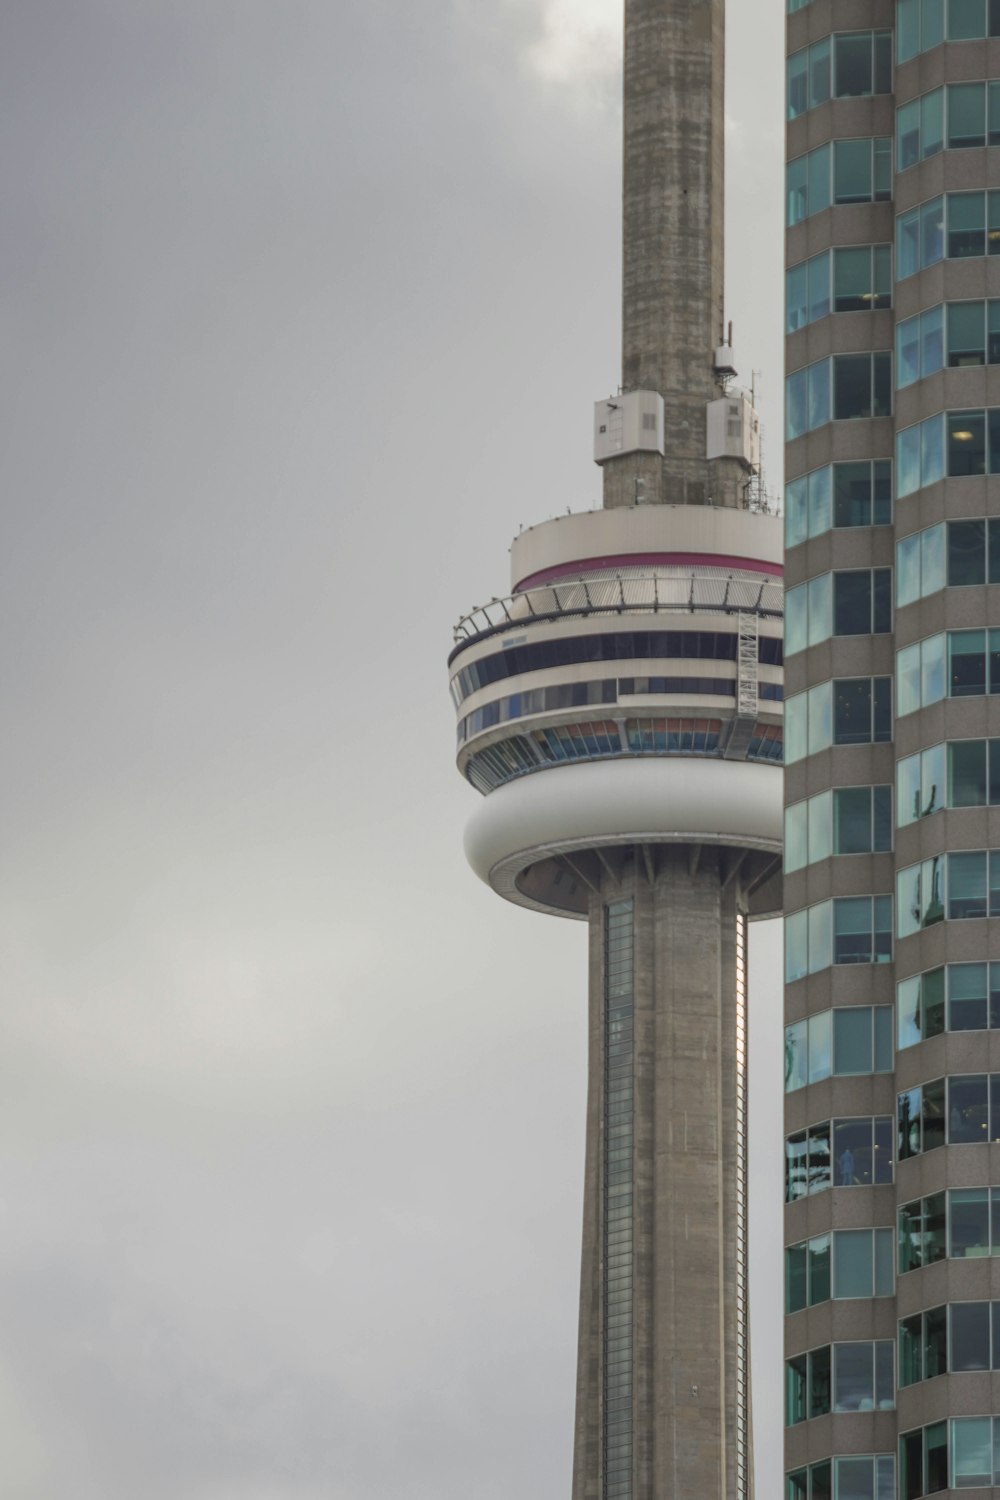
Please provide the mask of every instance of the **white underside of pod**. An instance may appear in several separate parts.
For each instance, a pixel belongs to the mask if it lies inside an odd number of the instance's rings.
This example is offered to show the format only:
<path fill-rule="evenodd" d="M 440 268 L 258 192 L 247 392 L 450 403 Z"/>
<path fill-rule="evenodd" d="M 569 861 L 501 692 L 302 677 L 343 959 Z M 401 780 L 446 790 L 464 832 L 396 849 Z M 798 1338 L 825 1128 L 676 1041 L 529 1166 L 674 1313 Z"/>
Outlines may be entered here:
<path fill-rule="evenodd" d="M 487 795 L 470 819 L 465 832 L 465 852 L 474 871 L 500 894 L 521 902 L 516 883 L 519 874 L 540 860 L 583 849 L 634 843 L 699 842 L 781 853 L 783 828 L 781 767 L 775 765 L 711 759 L 664 758 L 614 760 L 556 767 L 512 781 Z"/>

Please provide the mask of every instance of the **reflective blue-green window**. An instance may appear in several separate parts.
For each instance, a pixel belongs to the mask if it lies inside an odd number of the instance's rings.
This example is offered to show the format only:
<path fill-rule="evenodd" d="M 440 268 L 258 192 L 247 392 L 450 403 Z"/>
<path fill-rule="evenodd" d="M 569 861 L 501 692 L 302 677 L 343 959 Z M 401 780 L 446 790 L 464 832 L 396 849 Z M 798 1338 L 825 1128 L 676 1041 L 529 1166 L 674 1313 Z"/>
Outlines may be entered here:
<path fill-rule="evenodd" d="M 892 678 L 844 678 L 817 684 L 806 693 L 795 695 L 785 704 L 785 759 L 789 763 L 836 745 L 886 743 L 892 740 Z"/>
<path fill-rule="evenodd" d="M 888 633 L 891 629 L 891 569 L 853 569 L 820 575 L 789 591 L 786 597 L 785 654 L 790 655 L 833 637 L 866 634 Z"/>
<path fill-rule="evenodd" d="M 944 91 L 937 89 L 920 98 L 920 122 L 921 158 L 926 159 L 942 151 L 944 142 L 944 116 L 945 108 Z"/>
<path fill-rule="evenodd" d="M 785 1092 L 792 1092 L 811 1083 L 819 1082 L 831 1076 L 832 1062 L 832 1031 L 831 1012 L 827 1011 L 785 1029 Z"/>
<path fill-rule="evenodd" d="M 927 596 L 945 587 L 947 580 L 947 531 L 944 522 L 904 538 L 897 545 L 897 606 L 901 607 Z"/>
<path fill-rule="evenodd" d="M 915 207 L 898 216 L 896 222 L 896 278 L 901 280 L 941 260 L 945 253 L 944 198 L 938 197 Z"/>
<path fill-rule="evenodd" d="M 883 963 L 892 961 L 892 896 L 863 897 L 838 898 L 789 914 L 785 921 L 786 983 L 833 965 Z"/>
<path fill-rule="evenodd" d="M 966 192 L 947 195 L 947 254 L 949 258 L 972 258 L 984 256 L 988 250 L 987 235 L 987 197 L 993 197 L 983 192 Z"/>
<path fill-rule="evenodd" d="M 785 545 L 791 547 L 834 528 L 892 524 L 892 461 L 882 460 L 839 463 L 819 469 L 787 483 L 785 502 Z"/>
<path fill-rule="evenodd" d="M 946 1021 L 946 985 L 944 968 L 937 968 L 900 981 L 897 985 L 897 1045 L 900 1050 L 944 1032 Z"/>
<path fill-rule="evenodd" d="M 833 960 L 834 965 L 861 963 L 878 963 L 891 961 L 891 898 L 845 897 L 833 901 Z"/>
<path fill-rule="evenodd" d="M 897 127 L 896 131 L 897 145 L 897 170 L 901 171 L 917 163 L 921 155 L 920 130 L 920 101 L 918 97 L 897 108 Z"/>
<path fill-rule="evenodd" d="M 808 214 L 820 213 L 831 204 L 831 147 L 827 145 L 820 145 L 807 156 Z"/>
<path fill-rule="evenodd" d="M 932 1425 L 901 1434 L 899 1445 L 899 1493 L 902 1500 L 919 1500 L 922 1496 L 935 1494 L 949 1486 L 948 1421 L 941 1421 Z"/>
<path fill-rule="evenodd" d="M 957 83 L 948 85 L 948 147 L 956 149 L 985 146 L 987 130 L 986 115 L 986 89 L 984 83 Z"/>
<path fill-rule="evenodd" d="M 785 1421 L 789 1426 L 830 1412 L 831 1388 L 831 1351 L 828 1345 L 795 1357 L 786 1363 L 786 1382 Z"/>
<path fill-rule="evenodd" d="M 841 354 L 833 356 L 833 421 L 849 420 L 890 415 L 892 408 L 892 356 L 886 352 L 876 352 L 869 354 Z"/>
<path fill-rule="evenodd" d="M 950 1483 L 953 1488 L 975 1488 L 988 1487 L 1000 1480 L 1000 1454 L 994 1459 L 994 1432 L 995 1420 L 992 1416 L 953 1418 L 950 1423 L 951 1445 L 951 1468 Z"/>
<path fill-rule="evenodd" d="M 919 54 L 921 50 L 920 27 L 920 0 L 897 0 L 896 11 L 896 59 L 899 64 Z"/>
<path fill-rule="evenodd" d="M 832 156 L 830 144 L 824 144 L 813 151 L 788 163 L 786 170 L 787 204 L 787 224 L 791 226 L 829 207 L 831 200 L 831 168 Z"/>
<path fill-rule="evenodd" d="M 892 521 L 892 460 L 874 460 L 870 465 L 867 461 L 833 464 L 833 526 L 837 528 L 873 525 L 889 525 Z"/>
<path fill-rule="evenodd" d="M 944 919 L 945 856 L 934 856 L 917 864 L 905 868 L 897 873 L 897 938 L 909 936 Z"/>
<path fill-rule="evenodd" d="M 897 433 L 897 491 L 900 499 L 944 477 L 973 477 L 1000 472 L 1000 409 L 980 409 L 937 414 Z"/>
<path fill-rule="evenodd" d="M 895 1402 L 894 1345 L 892 1341 L 838 1343 L 833 1346 L 833 1411 L 838 1412 L 854 1412 L 893 1409 Z"/>
<path fill-rule="evenodd" d="M 833 701 L 830 683 L 818 683 L 808 690 L 808 754 L 814 754 L 828 747 L 832 742 L 833 729 L 832 722 Z"/>
<path fill-rule="evenodd" d="M 894 1288 L 893 1257 L 893 1231 L 889 1229 L 835 1231 L 832 1237 L 833 1262 L 832 1293 L 834 1300 L 841 1300 L 887 1296 L 892 1295 Z"/>
<path fill-rule="evenodd" d="M 953 742 L 948 744 L 948 801 L 950 806 L 960 807 L 991 806 L 1000 805 L 1000 740 L 990 739 Z"/>
<path fill-rule="evenodd" d="M 803 435 L 810 430 L 809 415 L 809 379 L 808 368 L 802 368 L 786 377 L 785 434 L 788 441 Z"/>
<path fill-rule="evenodd" d="M 978 696 L 1000 692 L 1000 631 L 969 630 L 948 632 L 948 695 L 952 697 Z"/>
<path fill-rule="evenodd" d="M 786 438 L 790 441 L 829 422 L 883 416 L 891 413 L 892 356 L 887 352 L 876 351 L 859 354 L 840 354 L 821 360 L 790 374 L 786 380 Z"/>
<path fill-rule="evenodd" d="M 826 37 L 789 56 L 787 64 L 787 118 L 793 119 L 828 100 L 831 96 L 831 37 Z"/>
<path fill-rule="evenodd" d="M 808 754 L 808 693 L 794 695 L 786 702 L 784 718 L 785 748 L 785 758 L 789 764 L 796 762 Z"/>
<path fill-rule="evenodd" d="M 833 836 L 833 852 L 838 855 L 886 851 L 891 848 L 892 802 L 892 789 L 888 786 L 834 788 L 832 796 Z"/>
<path fill-rule="evenodd" d="M 1000 1189 L 994 1188 L 952 1189 L 948 1194 L 948 1256 L 954 1258 L 977 1258 L 1000 1255 Z"/>
<path fill-rule="evenodd" d="M 840 32 L 833 37 L 833 95 L 837 98 L 860 97 L 890 93 L 892 89 L 892 38 L 890 30 L 876 31 Z"/>
<path fill-rule="evenodd" d="M 789 874 L 834 853 L 875 853 L 892 848 L 892 786 L 840 786 L 786 807 L 784 866 Z"/>
<path fill-rule="evenodd" d="M 955 521 L 948 524 L 947 580 L 949 588 L 1000 582 L 1000 521 L 974 519 L 966 521 Z"/>
<path fill-rule="evenodd" d="M 939 1306 L 902 1320 L 898 1326 L 899 1383 L 901 1389 L 948 1372 L 947 1350 L 948 1326 L 946 1306 Z"/>
<path fill-rule="evenodd" d="M 946 763 L 945 746 L 940 744 L 897 761 L 896 803 L 897 807 L 897 826 L 902 827 L 938 812 L 952 804 L 946 782 Z"/>
<path fill-rule="evenodd" d="M 833 312 L 875 311 L 891 306 L 891 247 L 887 245 L 837 247 L 832 251 L 833 263 Z"/>
<path fill-rule="evenodd" d="M 891 1071 L 893 1066 L 892 1023 L 892 1006 L 850 1006 L 821 1012 L 785 1027 L 785 1092 L 789 1093 L 832 1076 L 849 1076 Z"/>
<path fill-rule="evenodd" d="M 792 333 L 835 312 L 877 311 L 891 306 L 891 247 L 887 245 L 842 246 L 822 253 L 789 269 L 786 275 L 786 332 Z"/>
<path fill-rule="evenodd" d="M 786 274 L 786 333 L 792 333 L 807 325 L 809 321 L 809 303 L 808 278 L 810 262 L 804 262 L 789 269 Z M 829 268 L 829 252 L 825 252 L 815 259 L 823 266 Z"/>
<path fill-rule="evenodd" d="M 918 272 L 921 268 L 920 239 L 920 208 L 915 208 L 897 216 L 896 223 L 896 280 L 902 280 Z"/>
<path fill-rule="evenodd" d="M 902 1161 L 941 1147 L 946 1144 L 946 1079 L 940 1078 L 899 1094 L 897 1098 L 897 1158 Z"/>
<path fill-rule="evenodd" d="M 1000 142 L 1000 91 L 994 83 L 982 82 L 954 82 L 906 103 L 897 109 L 897 170 L 901 172 L 939 152 L 946 146 L 950 149 L 967 149 Z"/>
<path fill-rule="evenodd" d="M 786 379 L 786 438 L 790 441 L 831 421 L 831 363 L 829 359 L 824 359 L 792 373 Z"/>
<path fill-rule="evenodd" d="M 896 60 L 901 63 L 939 44 L 944 40 L 945 32 L 944 0 L 897 0 L 896 13 Z"/>
<path fill-rule="evenodd" d="M 944 142 L 944 129 L 945 89 L 939 88 L 919 98 L 908 102 L 897 109 L 897 170 L 901 172 L 942 150 Z"/>
<path fill-rule="evenodd" d="M 808 912 L 804 909 L 787 915 L 784 924 L 785 954 L 785 980 L 790 983 L 808 974 Z"/>
<path fill-rule="evenodd" d="M 944 307 L 940 304 L 899 323 L 896 330 L 896 352 L 897 388 L 903 388 L 942 369 L 944 364 Z"/>
<path fill-rule="evenodd" d="M 786 1311 L 792 1312 L 821 1303 L 831 1298 L 831 1235 L 823 1234 L 789 1248 L 786 1254 Z"/>
<path fill-rule="evenodd" d="M 835 204 L 847 204 L 888 200 L 891 195 L 892 158 L 891 153 L 891 137 L 865 137 L 833 141 L 787 163 L 786 170 L 786 219 L 789 227 Z"/>
<path fill-rule="evenodd" d="M 902 1275 L 912 1270 L 934 1263 L 948 1257 L 946 1193 L 940 1192 L 925 1198 L 915 1200 L 902 1206 L 898 1211 L 898 1274 Z"/>
<path fill-rule="evenodd" d="M 848 1076 L 891 1071 L 893 1066 L 892 1027 L 892 1007 L 852 1007 L 837 1007 L 833 1012 L 833 1039 L 832 1070 L 833 1076 Z"/>
<path fill-rule="evenodd" d="M 897 1094 L 897 1152 L 900 1161 L 949 1145 L 985 1145 L 1000 1139 L 1000 1074 L 966 1074 L 939 1078 Z"/>
<path fill-rule="evenodd" d="M 836 1187 L 855 1188 L 891 1183 L 893 1174 L 892 1121 L 888 1116 L 859 1116 L 819 1122 L 786 1138 L 786 1169 L 785 1198 L 788 1203 Z"/>
<path fill-rule="evenodd" d="M 839 32 L 832 37 L 825 37 L 790 55 L 787 61 L 787 117 L 792 120 L 832 98 L 864 97 L 892 91 L 891 33 L 886 31 Z"/>
<path fill-rule="evenodd" d="M 948 1305 L 949 1338 L 948 1367 L 951 1372 L 963 1372 L 989 1370 L 1000 1366 L 1000 1338 L 995 1354 L 993 1348 L 993 1305 L 988 1301 L 954 1302 Z"/>
<path fill-rule="evenodd" d="M 887 154 L 891 145 L 891 138 L 859 138 L 834 141 L 833 146 L 833 200 L 836 205 L 879 201 L 890 198 L 891 160 Z"/>
<path fill-rule="evenodd" d="M 1000 301 L 992 300 L 985 302 L 978 300 L 947 303 L 947 340 L 946 361 L 949 367 L 1000 363 Z"/>
<path fill-rule="evenodd" d="M 833 471 L 830 465 L 789 482 L 786 487 L 786 546 L 792 546 L 829 530 L 832 522 L 832 489 Z"/>
<path fill-rule="evenodd" d="M 921 0 L 921 43 L 924 51 L 939 45 L 944 39 L 945 31 L 944 0 Z"/>
<path fill-rule="evenodd" d="M 788 874 L 809 864 L 808 845 L 808 801 L 802 801 L 785 809 L 784 822 L 784 849 L 785 869 Z"/>
<path fill-rule="evenodd" d="M 899 215 L 896 221 L 896 277 L 901 280 L 939 261 L 943 258 L 973 258 L 1000 253 L 1000 192 L 979 190 L 953 193 L 930 200 Z"/>
<path fill-rule="evenodd" d="M 945 659 L 946 635 L 937 635 L 916 643 L 897 652 L 896 704 L 897 714 L 901 717 L 942 700 L 946 695 L 947 685 Z"/>

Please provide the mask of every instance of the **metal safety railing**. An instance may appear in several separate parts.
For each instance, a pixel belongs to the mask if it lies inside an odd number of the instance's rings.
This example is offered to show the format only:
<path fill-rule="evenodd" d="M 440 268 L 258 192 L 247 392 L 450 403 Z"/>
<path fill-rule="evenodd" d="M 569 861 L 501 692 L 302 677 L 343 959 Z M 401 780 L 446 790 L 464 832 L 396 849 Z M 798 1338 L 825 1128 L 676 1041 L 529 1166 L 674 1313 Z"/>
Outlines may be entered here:
<path fill-rule="evenodd" d="M 714 575 L 699 573 L 672 575 L 633 575 L 617 573 L 538 587 L 493 600 L 462 617 L 454 628 L 454 639 L 459 648 L 494 633 L 538 621 L 576 615 L 676 612 L 732 614 L 779 619 L 783 616 L 783 585 L 776 581 L 720 574 Z"/>

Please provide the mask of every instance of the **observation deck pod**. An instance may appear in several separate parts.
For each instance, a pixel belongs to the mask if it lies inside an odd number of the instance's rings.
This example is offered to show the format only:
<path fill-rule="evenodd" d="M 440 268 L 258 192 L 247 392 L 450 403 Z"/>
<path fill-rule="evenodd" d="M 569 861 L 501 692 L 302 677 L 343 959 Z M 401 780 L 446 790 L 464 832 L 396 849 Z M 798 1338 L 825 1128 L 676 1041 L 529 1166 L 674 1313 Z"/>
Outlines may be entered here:
<path fill-rule="evenodd" d="M 706 508 L 656 506 L 571 515 L 524 532 L 512 546 L 513 592 L 462 618 L 449 664 L 458 721 L 458 768 L 485 797 L 466 829 L 466 853 L 476 873 L 505 898 L 537 910 L 584 920 L 593 894 L 612 891 L 629 867 L 639 866 L 653 882 L 661 846 L 686 846 L 692 874 L 714 864 L 724 886 L 738 880 L 744 908 L 753 916 L 775 915 L 781 908 L 783 694 L 781 525 L 777 518 Z"/>
<path fill-rule="evenodd" d="M 778 915 L 781 908 L 781 778 L 769 766 L 694 758 L 677 761 L 664 757 L 561 766 L 558 774 L 521 778 L 491 794 L 470 819 L 465 836 L 466 855 L 475 872 L 505 899 L 550 914 L 587 919 L 591 893 L 612 890 L 630 864 L 637 865 L 654 882 L 659 845 L 687 846 L 692 873 L 715 860 L 724 886 L 739 878 L 752 916 Z"/>

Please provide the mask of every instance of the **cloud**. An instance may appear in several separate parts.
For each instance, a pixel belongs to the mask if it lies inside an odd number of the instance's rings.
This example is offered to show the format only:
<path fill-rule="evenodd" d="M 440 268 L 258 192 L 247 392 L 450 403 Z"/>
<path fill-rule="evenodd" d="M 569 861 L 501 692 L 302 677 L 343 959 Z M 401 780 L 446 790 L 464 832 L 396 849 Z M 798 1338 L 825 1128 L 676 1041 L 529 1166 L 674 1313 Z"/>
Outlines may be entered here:
<path fill-rule="evenodd" d="M 535 0 L 541 12 L 542 35 L 531 47 L 528 55 L 531 65 L 545 78 L 564 83 L 605 78 L 616 74 L 620 66 L 622 50 L 621 0 Z"/>

